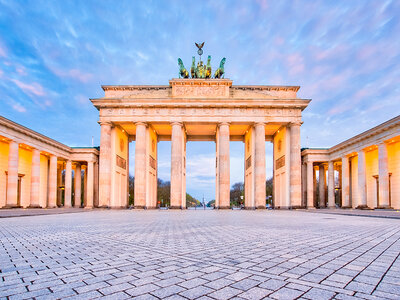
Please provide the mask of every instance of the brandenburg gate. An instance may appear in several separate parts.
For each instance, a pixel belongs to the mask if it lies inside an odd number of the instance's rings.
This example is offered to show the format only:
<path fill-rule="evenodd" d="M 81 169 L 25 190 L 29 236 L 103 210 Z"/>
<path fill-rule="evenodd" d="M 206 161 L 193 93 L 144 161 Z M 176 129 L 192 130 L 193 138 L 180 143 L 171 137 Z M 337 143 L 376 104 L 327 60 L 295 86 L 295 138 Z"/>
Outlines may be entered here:
<path fill-rule="evenodd" d="M 126 207 L 128 202 L 129 159 L 135 159 L 135 189 L 134 202 L 136 208 L 157 208 L 157 142 L 171 140 L 171 208 L 186 208 L 186 141 L 216 141 L 216 163 L 215 167 L 216 183 L 215 208 L 230 208 L 230 162 L 229 141 L 243 141 L 245 146 L 244 158 L 245 208 L 266 208 L 266 166 L 265 147 L 266 141 L 273 142 L 273 162 L 266 162 L 273 165 L 274 207 L 279 208 L 297 208 L 306 206 L 302 202 L 301 171 L 300 130 L 302 121 L 301 114 L 311 100 L 297 98 L 298 86 L 234 86 L 231 80 L 219 78 L 215 79 L 182 78 L 169 80 L 169 85 L 157 86 L 140 86 L 136 85 L 114 86 L 102 86 L 105 93 L 104 97 L 90 100 L 99 111 L 101 130 L 99 177 L 99 207 Z M 129 144 L 132 140 L 136 142 L 134 156 L 129 154 Z"/>

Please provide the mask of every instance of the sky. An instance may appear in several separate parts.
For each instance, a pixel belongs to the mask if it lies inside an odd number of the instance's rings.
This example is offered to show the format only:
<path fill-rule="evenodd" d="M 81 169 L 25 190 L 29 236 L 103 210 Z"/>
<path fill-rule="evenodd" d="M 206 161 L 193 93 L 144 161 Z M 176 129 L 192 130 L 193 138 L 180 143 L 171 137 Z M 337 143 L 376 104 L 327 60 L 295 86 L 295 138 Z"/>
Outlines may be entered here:
<path fill-rule="evenodd" d="M 166 85 L 170 79 L 178 76 L 177 57 L 181 58 L 186 66 L 190 66 L 191 58 L 197 52 L 193 42 L 205 42 L 204 55 L 211 55 L 214 70 L 222 57 L 226 57 L 225 78 L 233 79 L 233 84 L 292 85 L 302 86 L 297 96 L 313 100 L 303 113 L 303 124 L 301 130 L 301 147 L 329 147 L 398 115 L 400 110 L 400 1 L 369 0 L 317 1 L 121 1 L 0 1 L 0 115 L 37 131 L 70 146 L 91 146 L 93 137 L 95 145 L 99 145 L 100 132 L 98 112 L 88 99 L 104 96 L 101 85 L 114 84 L 143 84 Z M 215 144 L 190 142 L 187 146 L 188 181 L 186 190 L 197 198 L 213 199 L 215 190 Z M 231 184 L 243 180 L 243 143 L 231 141 Z M 159 174 L 162 179 L 170 180 L 170 142 L 159 142 Z M 267 175 L 272 173 L 271 144 L 267 143 Z M 134 151 L 134 142 L 130 148 Z"/>

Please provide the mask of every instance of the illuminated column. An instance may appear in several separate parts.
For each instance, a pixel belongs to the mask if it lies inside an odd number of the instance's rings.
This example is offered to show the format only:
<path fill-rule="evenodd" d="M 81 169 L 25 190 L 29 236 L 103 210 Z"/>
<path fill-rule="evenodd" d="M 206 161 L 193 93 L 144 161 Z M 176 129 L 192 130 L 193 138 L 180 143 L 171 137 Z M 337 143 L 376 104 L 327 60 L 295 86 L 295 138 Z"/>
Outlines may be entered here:
<path fill-rule="evenodd" d="M 265 123 L 256 123 L 255 126 L 255 203 L 257 208 L 266 209 L 266 176 L 265 153 Z"/>
<path fill-rule="evenodd" d="M 350 200 L 349 185 L 350 181 L 349 170 L 349 159 L 347 156 L 343 156 L 345 157 L 342 157 L 342 208 L 349 208 L 350 206 Z"/>
<path fill-rule="evenodd" d="M 218 140 L 218 144 L 219 148 L 218 155 L 219 170 L 218 174 L 219 178 L 219 208 L 223 209 L 230 208 L 230 163 L 229 142 L 230 140 L 229 123 L 219 123 L 219 128 L 218 133 L 219 135 Z M 264 142 L 265 144 L 265 137 Z"/>
<path fill-rule="evenodd" d="M 361 149 L 358 153 L 358 183 L 359 205 L 356 207 L 361 209 L 363 208 L 367 208 L 367 204 L 366 185 L 366 167 L 365 152 Z"/>
<path fill-rule="evenodd" d="M 325 207 L 325 168 L 324 164 L 321 163 L 319 166 L 319 207 L 321 208 Z"/>
<path fill-rule="evenodd" d="M 87 166 L 84 166 L 83 171 L 84 169 L 84 173 L 83 188 L 83 192 L 81 188 L 81 193 L 83 193 L 83 207 L 86 207 L 87 203 L 87 171 L 88 173 L 87 168 Z"/>
<path fill-rule="evenodd" d="M 77 163 L 75 169 L 75 174 L 74 179 L 75 183 L 74 186 L 75 190 L 74 197 L 74 207 L 79 208 L 81 205 L 81 167 L 80 163 Z"/>
<path fill-rule="evenodd" d="M 383 142 L 378 145 L 379 167 L 379 200 L 378 198 L 379 204 L 378 208 L 389 208 L 389 183 L 388 160 L 388 156 L 387 147 L 386 143 Z"/>
<path fill-rule="evenodd" d="M 334 163 L 333 161 L 329 161 L 328 164 L 328 207 L 331 208 L 335 208 L 335 202 L 334 183 Z"/>
<path fill-rule="evenodd" d="M 14 141 L 10 141 L 9 146 L 8 168 L 7 183 L 7 190 L 6 207 L 10 208 L 19 207 L 18 202 L 18 174 L 19 152 L 19 144 Z"/>
<path fill-rule="evenodd" d="M 71 202 L 71 198 L 72 178 L 72 164 L 71 160 L 67 160 L 66 164 L 65 179 L 65 189 L 64 196 L 65 194 L 64 201 L 64 207 L 69 208 L 72 206 Z"/>
<path fill-rule="evenodd" d="M 301 122 L 290 123 L 290 207 L 301 207 L 301 161 L 300 130 Z"/>
<path fill-rule="evenodd" d="M 86 189 L 85 187 L 86 198 L 87 200 L 85 208 L 93 208 L 93 194 L 94 186 L 93 188 L 94 182 L 94 162 L 92 161 L 88 161 L 87 163 L 87 167 L 86 171 L 87 175 L 86 176 L 87 180 Z"/>
<path fill-rule="evenodd" d="M 36 208 L 40 207 L 39 203 L 40 199 L 40 151 L 36 149 L 32 149 L 32 155 L 31 176 L 31 186 L 30 197 L 31 195 L 29 208 Z"/>
<path fill-rule="evenodd" d="M 314 193 L 314 184 L 313 173 L 314 171 L 313 166 L 313 162 L 309 161 L 307 163 L 307 181 L 306 179 L 307 185 L 307 208 L 310 209 L 314 208 L 314 197 L 313 199 Z"/>
<path fill-rule="evenodd" d="M 94 185 L 93 198 L 94 198 L 93 202 L 94 207 L 98 207 L 99 205 L 99 200 L 98 196 L 99 190 L 99 182 L 98 184 L 99 178 L 99 166 L 98 162 L 95 162 L 94 165 Z"/>
<path fill-rule="evenodd" d="M 101 122 L 100 152 L 99 171 L 99 207 L 107 207 L 110 205 L 111 187 L 111 122 Z"/>
<path fill-rule="evenodd" d="M 62 189 L 58 188 L 62 185 L 62 177 L 63 165 L 61 165 L 60 168 L 57 169 L 57 205 L 59 208 L 62 204 Z"/>
<path fill-rule="evenodd" d="M 146 181 L 147 171 L 146 167 L 147 163 L 146 154 L 146 130 L 147 124 L 140 122 L 135 124 L 136 126 L 136 131 L 135 154 L 135 169 L 134 192 L 134 206 L 137 208 L 144 208 L 146 205 Z"/>
<path fill-rule="evenodd" d="M 48 188 L 48 202 L 47 207 L 51 208 L 55 208 L 56 207 L 57 197 L 57 156 L 51 154 L 50 159 L 49 171 Z"/>
<path fill-rule="evenodd" d="M 171 208 L 182 208 L 182 200 L 185 195 L 182 195 L 183 166 L 182 163 L 183 163 L 182 158 L 184 149 L 183 148 L 183 130 L 182 123 L 178 122 L 172 123 L 171 150 L 171 185 L 170 200 Z"/>

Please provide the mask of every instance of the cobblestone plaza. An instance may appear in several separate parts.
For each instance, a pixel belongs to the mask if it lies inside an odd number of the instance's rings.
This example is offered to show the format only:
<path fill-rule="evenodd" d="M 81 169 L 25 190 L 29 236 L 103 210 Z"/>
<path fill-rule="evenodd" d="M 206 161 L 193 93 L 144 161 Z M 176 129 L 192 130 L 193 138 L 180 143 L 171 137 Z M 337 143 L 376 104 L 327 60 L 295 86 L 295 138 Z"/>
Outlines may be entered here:
<path fill-rule="evenodd" d="M 140 299 L 200 299 L 260 299 L 264 298 L 281 299 L 353 299 L 400 298 L 400 228 L 398 219 L 364 217 L 314 213 L 302 211 L 180 211 L 97 210 L 78 213 L 7 218 L 0 219 L 0 299 L 44 298 L 49 299 L 74 297 L 84 299 L 101 297 L 116 299 L 136 297 Z"/>

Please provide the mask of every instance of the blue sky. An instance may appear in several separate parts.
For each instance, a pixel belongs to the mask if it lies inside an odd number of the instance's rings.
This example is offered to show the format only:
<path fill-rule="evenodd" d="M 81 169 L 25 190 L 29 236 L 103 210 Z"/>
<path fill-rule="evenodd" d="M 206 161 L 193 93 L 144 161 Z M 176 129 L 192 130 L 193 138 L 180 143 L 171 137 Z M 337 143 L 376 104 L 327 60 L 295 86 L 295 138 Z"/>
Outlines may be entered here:
<path fill-rule="evenodd" d="M 98 112 L 88 99 L 104 96 L 100 84 L 168 84 L 169 79 L 177 76 L 177 58 L 181 57 L 186 65 L 190 64 L 191 56 L 195 54 L 194 42 L 205 41 L 204 54 L 213 56 L 212 65 L 217 66 L 221 57 L 226 57 L 226 76 L 238 84 L 300 85 L 299 97 L 313 99 L 303 114 L 302 147 L 329 147 L 399 114 L 400 70 L 400 1 L 356 1 L 125 1 L 0 1 L 0 112 L 3 116 L 71 146 L 90 146 L 92 137 L 99 144 Z M 214 155 L 215 147 L 213 143 L 189 143 L 188 148 L 188 191 L 198 197 L 205 193 L 206 199 L 214 198 Z M 231 183 L 241 180 L 243 165 L 243 144 L 231 142 Z M 169 178 L 170 143 L 160 143 L 160 175 L 164 180 Z M 267 172 L 271 173 L 270 145 L 267 144 Z"/>

